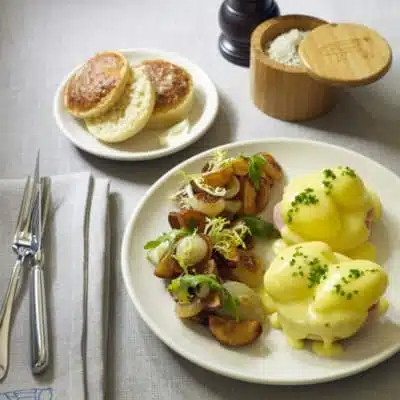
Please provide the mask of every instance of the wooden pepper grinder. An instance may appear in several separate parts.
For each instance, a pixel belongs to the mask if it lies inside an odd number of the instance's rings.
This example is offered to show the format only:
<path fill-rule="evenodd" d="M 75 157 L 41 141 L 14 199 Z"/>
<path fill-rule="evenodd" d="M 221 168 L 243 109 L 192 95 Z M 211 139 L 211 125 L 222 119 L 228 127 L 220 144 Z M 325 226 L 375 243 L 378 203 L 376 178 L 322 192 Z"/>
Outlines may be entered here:
<path fill-rule="evenodd" d="M 253 31 L 260 23 L 267 19 L 279 16 L 280 12 L 279 8 L 274 0 L 225 0 L 222 4 L 219 11 L 219 24 L 222 32 L 219 39 L 219 48 L 222 55 L 229 61 L 235 64 L 243 66 L 249 66 L 250 54 L 250 38 Z"/>

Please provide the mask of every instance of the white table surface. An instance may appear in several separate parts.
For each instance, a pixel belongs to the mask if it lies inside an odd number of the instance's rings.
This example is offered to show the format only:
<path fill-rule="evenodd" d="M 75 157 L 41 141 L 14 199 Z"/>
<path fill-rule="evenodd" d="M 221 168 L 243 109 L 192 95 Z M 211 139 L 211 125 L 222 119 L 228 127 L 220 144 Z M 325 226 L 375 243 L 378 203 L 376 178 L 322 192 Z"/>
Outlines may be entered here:
<path fill-rule="evenodd" d="M 207 372 L 176 355 L 155 337 L 139 317 L 124 288 L 120 272 L 119 253 L 123 230 L 136 204 L 153 182 L 171 167 L 188 157 L 209 147 L 237 140 L 278 136 L 311 138 L 342 145 L 368 155 L 400 174 L 400 65 L 396 57 L 400 54 L 400 8 L 396 0 L 280 0 L 281 13 L 307 13 L 332 21 L 352 21 L 366 24 L 378 30 L 392 45 L 394 56 L 392 70 L 380 81 L 367 87 L 352 89 L 333 112 L 315 121 L 302 124 L 286 123 L 265 116 L 252 104 L 249 94 L 248 69 L 232 65 L 221 57 L 216 46 L 219 32 L 217 15 L 220 0 L 88 0 L 84 1 L 28 0 L 0 0 L 0 157 L 0 178 L 22 177 L 31 171 L 33 163 L 32 148 L 41 147 L 43 173 L 54 174 L 91 170 L 96 176 L 107 176 L 111 179 L 113 228 L 112 263 L 114 273 L 111 306 L 111 331 L 108 387 L 110 399 L 166 400 L 201 399 L 291 399 L 302 400 L 333 399 L 394 400 L 400 398 L 400 355 L 358 376 L 327 384 L 297 387 L 276 387 L 242 383 Z M 213 128 L 197 143 L 175 155 L 156 161 L 122 163 L 99 159 L 78 150 L 58 131 L 52 116 L 52 99 L 57 86 L 66 73 L 100 49 L 147 47 L 177 52 L 203 67 L 217 86 L 220 95 L 221 107 Z"/>

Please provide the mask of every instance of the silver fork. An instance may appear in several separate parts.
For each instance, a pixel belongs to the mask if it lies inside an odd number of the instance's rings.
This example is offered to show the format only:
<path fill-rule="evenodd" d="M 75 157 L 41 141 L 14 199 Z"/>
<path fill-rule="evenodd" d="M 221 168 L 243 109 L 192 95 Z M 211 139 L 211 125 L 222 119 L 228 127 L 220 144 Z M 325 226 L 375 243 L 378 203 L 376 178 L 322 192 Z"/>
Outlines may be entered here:
<path fill-rule="evenodd" d="M 0 313 L 0 381 L 7 375 L 9 360 L 9 347 L 10 325 L 14 302 L 21 278 L 24 262 L 27 256 L 31 254 L 32 232 L 31 216 L 33 211 L 36 206 L 35 201 L 34 188 L 37 187 L 37 179 L 33 179 L 33 184 L 30 177 L 27 177 L 18 217 L 12 247 L 17 256 L 16 262 L 13 268 L 10 280 Z"/>
<path fill-rule="evenodd" d="M 31 367 L 33 374 L 40 374 L 44 372 L 48 366 L 49 362 L 49 351 L 48 328 L 45 283 L 45 276 L 43 266 L 44 262 L 43 237 L 45 231 L 49 208 L 50 198 L 50 179 L 41 177 L 36 200 L 39 204 L 39 208 L 35 206 L 32 215 L 32 254 L 29 255 L 28 264 L 30 267 L 30 312 L 31 334 Z M 39 170 L 34 171 L 39 177 Z"/>

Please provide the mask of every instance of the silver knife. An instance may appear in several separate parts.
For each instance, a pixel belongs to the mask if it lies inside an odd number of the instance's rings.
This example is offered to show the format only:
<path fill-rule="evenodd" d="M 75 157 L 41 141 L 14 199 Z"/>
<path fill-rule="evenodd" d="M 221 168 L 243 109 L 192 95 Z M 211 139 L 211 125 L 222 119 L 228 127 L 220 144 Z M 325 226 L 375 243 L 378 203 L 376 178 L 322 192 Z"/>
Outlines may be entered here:
<path fill-rule="evenodd" d="M 44 261 L 43 242 L 43 236 L 45 229 L 48 214 L 50 199 L 50 180 L 47 178 L 40 178 L 39 167 L 39 152 L 38 152 L 35 169 L 35 180 L 40 183 L 37 187 L 36 200 L 38 204 L 37 213 L 32 214 L 32 227 L 33 237 L 31 249 L 33 254 L 30 258 L 30 315 L 31 341 L 31 369 L 33 374 L 41 374 L 47 369 L 49 362 L 48 316 L 47 315 L 47 307 L 45 287 L 45 280 L 43 266 Z"/>

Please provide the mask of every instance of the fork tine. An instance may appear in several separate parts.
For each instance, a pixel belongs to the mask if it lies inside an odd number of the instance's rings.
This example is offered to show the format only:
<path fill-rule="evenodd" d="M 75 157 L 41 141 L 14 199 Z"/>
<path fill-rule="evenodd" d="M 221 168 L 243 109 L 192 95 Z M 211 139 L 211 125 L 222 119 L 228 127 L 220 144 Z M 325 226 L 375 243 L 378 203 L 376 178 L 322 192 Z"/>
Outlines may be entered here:
<path fill-rule="evenodd" d="M 24 222 L 25 218 L 24 217 L 26 214 L 26 209 L 28 201 L 28 198 L 30 198 L 31 180 L 30 176 L 26 177 L 26 181 L 19 211 L 19 214 L 17 220 L 16 227 L 15 231 L 17 232 L 22 230 L 22 226 Z"/>
<path fill-rule="evenodd" d="M 26 214 L 26 219 L 24 223 L 24 231 L 26 232 L 30 227 L 30 222 L 31 218 L 30 217 L 34 209 L 35 204 L 38 190 L 39 178 L 39 173 L 38 175 L 39 167 L 39 158 L 40 154 L 39 150 L 38 150 L 36 158 L 35 167 L 34 171 L 33 182 L 30 193 L 29 205 Z"/>
<path fill-rule="evenodd" d="M 40 211 L 39 202 L 39 194 L 37 193 L 33 204 L 33 208 L 31 216 L 29 223 L 29 229 L 28 227 L 29 232 L 30 232 L 36 236 L 39 234 L 37 233 L 35 228 L 39 225 L 37 225 L 40 215 L 38 214 L 40 214 L 39 209 Z"/>
<path fill-rule="evenodd" d="M 42 176 L 41 181 L 43 183 L 42 208 L 42 231 L 44 231 L 47 222 L 47 218 L 49 210 L 50 200 L 51 186 L 51 182 L 49 178 L 47 177 L 43 177 Z"/>

